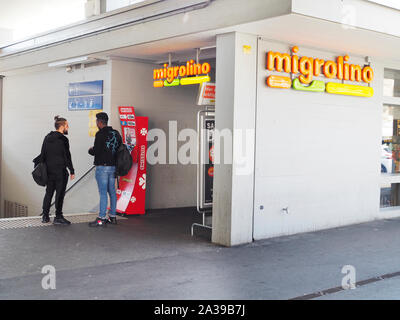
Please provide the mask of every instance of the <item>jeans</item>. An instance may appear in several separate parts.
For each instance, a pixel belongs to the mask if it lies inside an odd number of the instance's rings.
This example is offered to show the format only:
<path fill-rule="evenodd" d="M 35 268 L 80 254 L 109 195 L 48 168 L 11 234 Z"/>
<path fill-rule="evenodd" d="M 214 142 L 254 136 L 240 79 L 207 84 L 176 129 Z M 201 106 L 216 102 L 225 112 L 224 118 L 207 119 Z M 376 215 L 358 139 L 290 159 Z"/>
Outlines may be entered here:
<path fill-rule="evenodd" d="M 99 217 L 105 220 L 106 216 L 107 205 L 108 201 L 107 194 L 108 193 L 110 197 L 110 206 L 109 217 L 116 217 L 116 203 L 117 201 L 115 185 L 115 166 L 96 166 L 96 173 L 95 175 L 98 186 L 100 197 L 100 210 Z"/>

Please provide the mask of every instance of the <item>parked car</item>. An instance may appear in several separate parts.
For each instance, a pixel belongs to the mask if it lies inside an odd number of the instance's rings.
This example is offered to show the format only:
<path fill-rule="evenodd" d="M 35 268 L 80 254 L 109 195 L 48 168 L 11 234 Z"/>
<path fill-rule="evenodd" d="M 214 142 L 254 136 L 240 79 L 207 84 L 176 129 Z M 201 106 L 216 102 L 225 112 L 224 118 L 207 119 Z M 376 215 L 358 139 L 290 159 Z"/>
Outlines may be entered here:
<path fill-rule="evenodd" d="M 381 158 L 381 173 L 392 173 L 392 163 L 393 161 L 392 152 L 387 145 L 383 144 L 380 146 L 382 147 Z"/>

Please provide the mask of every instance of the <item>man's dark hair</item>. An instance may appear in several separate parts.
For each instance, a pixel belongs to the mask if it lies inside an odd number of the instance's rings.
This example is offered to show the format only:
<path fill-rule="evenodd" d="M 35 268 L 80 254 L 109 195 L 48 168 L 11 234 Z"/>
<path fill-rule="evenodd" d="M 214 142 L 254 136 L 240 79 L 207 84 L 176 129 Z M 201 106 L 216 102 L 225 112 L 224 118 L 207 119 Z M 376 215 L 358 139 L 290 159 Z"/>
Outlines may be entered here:
<path fill-rule="evenodd" d="M 58 115 L 54 117 L 55 122 L 54 125 L 56 130 L 57 130 L 62 126 L 64 126 L 67 121 L 65 118 L 59 117 Z"/>
<path fill-rule="evenodd" d="M 96 118 L 105 125 L 107 125 L 109 119 L 107 113 L 103 112 L 99 112 L 101 113 L 96 114 Z"/>

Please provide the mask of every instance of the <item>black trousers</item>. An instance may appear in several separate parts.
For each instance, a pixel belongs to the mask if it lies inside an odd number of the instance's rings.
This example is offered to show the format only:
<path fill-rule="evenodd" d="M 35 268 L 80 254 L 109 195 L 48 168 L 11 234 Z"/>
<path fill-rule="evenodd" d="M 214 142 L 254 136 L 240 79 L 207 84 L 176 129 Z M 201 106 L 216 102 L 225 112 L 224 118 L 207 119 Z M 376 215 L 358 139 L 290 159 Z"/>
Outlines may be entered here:
<path fill-rule="evenodd" d="M 46 188 L 46 193 L 43 202 L 43 214 L 48 215 L 50 211 L 51 201 L 55 191 L 56 193 L 55 202 L 56 214 L 57 218 L 62 215 L 62 211 L 65 193 L 68 180 L 68 174 L 65 169 L 59 172 L 48 172 L 48 182 Z"/>

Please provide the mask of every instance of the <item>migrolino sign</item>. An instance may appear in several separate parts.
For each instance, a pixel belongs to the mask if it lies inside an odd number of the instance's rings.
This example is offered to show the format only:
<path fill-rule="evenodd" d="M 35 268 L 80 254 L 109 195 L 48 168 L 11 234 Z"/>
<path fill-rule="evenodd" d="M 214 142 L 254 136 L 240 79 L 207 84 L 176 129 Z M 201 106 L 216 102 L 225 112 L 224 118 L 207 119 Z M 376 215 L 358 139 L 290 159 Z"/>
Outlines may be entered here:
<path fill-rule="evenodd" d="M 368 65 L 363 66 L 346 63 L 350 60 L 348 55 L 336 57 L 336 61 L 334 61 L 302 56 L 301 58 L 297 55 L 299 48 L 295 45 L 291 50 L 291 54 L 275 52 L 271 51 L 267 53 L 267 70 L 288 73 L 293 77 L 274 75 L 267 76 L 267 86 L 274 88 L 282 88 L 286 89 L 291 88 L 297 90 L 315 92 L 326 92 L 334 94 L 351 95 L 356 96 L 369 97 L 373 97 L 373 88 L 368 85 L 373 81 L 374 74 L 373 69 Z M 358 82 L 368 84 L 363 86 L 361 85 L 333 82 L 326 82 L 318 80 L 313 80 L 314 75 L 316 77 L 323 76 L 329 79 L 336 79 L 346 81 Z M 300 75 L 292 80 L 298 73 Z"/>
<path fill-rule="evenodd" d="M 210 63 L 195 63 L 194 60 L 189 60 L 186 65 L 176 66 L 168 66 L 168 64 L 164 64 L 164 68 L 158 69 L 154 69 L 153 74 L 154 81 L 153 86 L 156 87 L 169 87 L 183 85 L 188 85 L 197 84 L 210 81 L 210 77 L 208 75 L 211 69 Z"/>

